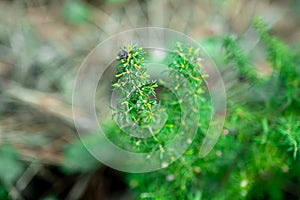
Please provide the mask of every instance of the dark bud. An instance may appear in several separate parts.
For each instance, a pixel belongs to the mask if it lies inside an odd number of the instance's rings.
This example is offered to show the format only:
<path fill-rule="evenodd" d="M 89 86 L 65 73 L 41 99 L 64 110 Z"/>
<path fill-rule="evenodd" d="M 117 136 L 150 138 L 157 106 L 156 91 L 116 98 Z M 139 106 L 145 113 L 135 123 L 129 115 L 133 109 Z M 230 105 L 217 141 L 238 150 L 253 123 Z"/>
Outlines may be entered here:
<path fill-rule="evenodd" d="M 122 59 L 127 58 L 129 53 L 127 49 L 121 49 L 119 53 L 118 52 L 118 57 L 120 57 Z"/>
<path fill-rule="evenodd" d="M 241 75 L 241 73 L 238 77 L 238 80 L 241 82 L 247 82 L 247 77 L 245 75 Z"/>

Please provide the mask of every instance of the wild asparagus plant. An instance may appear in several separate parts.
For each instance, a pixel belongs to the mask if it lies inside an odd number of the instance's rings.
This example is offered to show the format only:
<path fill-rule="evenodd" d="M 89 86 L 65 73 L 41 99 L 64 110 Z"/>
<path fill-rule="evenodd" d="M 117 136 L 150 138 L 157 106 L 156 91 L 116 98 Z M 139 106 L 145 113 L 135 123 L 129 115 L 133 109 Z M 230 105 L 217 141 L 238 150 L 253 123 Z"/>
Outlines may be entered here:
<path fill-rule="evenodd" d="M 216 145 L 207 157 L 201 159 L 197 157 L 202 139 L 201 134 L 197 136 L 182 157 L 168 167 L 151 173 L 141 174 L 124 174 L 132 193 L 136 195 L 136 199 L 170 200 L 177 199 L 197 200 L 204 199 L 299 199 L 300 167 L 299 153 L 300 149 L 300 94 L 299 90 L 300 70 L 300 45 L 293 44 L 293 47 L 286 45 L 282 40 L 270 34 L 269 27 L 260 19 L 255 19 L 254 26 L 260 37 L 259 50 L 265 47 L 266 59 L 272 69 L 271 74 L 262 77 L 258 76 L 252 78 L 255 73 L 256 61 L 251 54 L 249 55 L 243 51 L 238 39 L 230 38 L 226 36 L 223 41 L 224 51 L 216 53 L 220 60 L 219 67 L 222 72 L 229 69 L 235 70 L 241 75 L 245 77 L 248 84 L 267 97 L 254 101 L 257 95 L 252 95 L 251 90 L 236 90 L 244 80 L 229 80 L 230 84 L 236 85 L 235 89 L 227 88 L 227 115 L 222 135 Z M 165 107 L 169 117 L 160 133 L 156 135 L 158 140 L 156 142 L 153 138 L 137 139 L 122 133 L 116 126 L 106 126 L 106 132 L 113 143 L 128 149 L 140 152 L 148 152 L 160 144 L 163 148 L 175 136 L 180 124 L 180 113 L 181 109 L 178 100 L 174 94 L 166 89 L 159 97 L 159 102 Z M 189 47 L 185 48 L 180 44 L 182 50 L 177 46 L 170 58 L 169 67 L 173 77 L 177 75 L 174 70 L 180 71 L 189 80 L 198 85 L 205 91 L 205 87 L 192 78 L 200 76 L 192 75 L 188 69 L 194 70 L 186 60 L 192 59 L 195 67 L 198 56 L 189 55 Z M 232 93 L 242 96 L 247 94 L 243 100 L 232 98 Z M 83 157 L 70 155 L 69 159 L 74 159 L 74 163 L 81 163 L 77 159 Z M 90 162 L 78 166 L 85 169 Z M 202 116 L 211 116 L 199 109 Z M 183 92 L 181 87 L 177 87 L 178 92 Z M 199 97 L 204 97 L 208 94 L 204 92 Z M 198 131 L 203 133 L 202 129 L 204 122 Z M 205 101 L 200 104 L 200 108 L 205 105 Z M 217 48 L 222 43 L 218 44 L 212 47 Z M 270 90 L 275 92 L 270 95 Z"/>

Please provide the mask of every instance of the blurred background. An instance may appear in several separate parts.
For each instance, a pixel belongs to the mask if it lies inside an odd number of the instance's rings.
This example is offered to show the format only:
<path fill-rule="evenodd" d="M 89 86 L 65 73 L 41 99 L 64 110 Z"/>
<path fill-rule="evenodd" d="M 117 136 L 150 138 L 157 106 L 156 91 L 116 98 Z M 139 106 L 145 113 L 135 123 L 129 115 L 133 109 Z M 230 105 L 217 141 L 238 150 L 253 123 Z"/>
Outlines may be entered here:
<path fill-rule="evenodd" d="M 83 60 L 96 45 L 112 35 L 129 29 L 150 26 L 169 28 L 186 34 L 202 44 L 215 60 L 218 66 L 220 62 L 218 38 L 227 35 L 244 38 L 244 48 L 253 48 L 258 40 L 257 36 L 251 34 L 250 24 L 253 17 L 262 16 L 272 27 L 271 32 L 289 45 L 299 44 L 300 38 L 300 2 L 296 0 L 222 0 L 186 0 L 73 0 L 0 0 L 0 199 L 126 199 L 132 199 L 131 191 L 122 174 L 100 164 L 89 155 L 78 140 L 72 117 L 72 96 L 73 82 L 77 71 Z M 259 72 L 264 75 L 270 74 L 273 70 L 258 54 L 255 63 Z M 225 73 L 224 80 L 228 91 L 237 77 L 233 77 Z M 300 198 L 299 187 L 295 186 L 294 198 Z M 228 98 L 235 97 L 236 93 L 229 93 Z"/>

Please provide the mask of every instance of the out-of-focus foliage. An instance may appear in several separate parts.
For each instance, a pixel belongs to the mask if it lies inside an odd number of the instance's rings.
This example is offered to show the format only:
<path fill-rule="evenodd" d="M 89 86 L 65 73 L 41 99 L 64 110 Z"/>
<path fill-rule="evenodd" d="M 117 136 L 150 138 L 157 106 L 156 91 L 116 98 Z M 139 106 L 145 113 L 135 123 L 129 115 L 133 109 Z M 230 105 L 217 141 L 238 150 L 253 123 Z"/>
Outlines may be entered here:
<path fill-rule="evenodd" d="M 238 76 L 240 77 L 245 76 L 252 81 L 257 81 L 256 78 L 257 77 L 256 72 L 254 66 L 250 63 L 250 59 L 247 56 L 243 51 L 241 47 L 239 47 L 233 38 L 229 37 L 225 37 L 223 40 L 223 45 L 226 52 L 225 51 L 226 56 L 225 60 L 227 64 L 230 63 L 238 72 Z"/>
<path fill-rule="evenodd" d="M 19 161 L 19 155 L 17 151 L 13 146 L 7 144 L 5 145 L 0 146 L 0 164 L 1 162 L 0 169 L 0 180 L 3 184 L 8 185 L 12 185 L 17 178 L 18 178 L 20 174 L 23 170 L 23 166 L 22 162 Z"/>
<path fill-rule="evenodd" d="M 123 3 L 128 1 L 130 0 L 104 0 L 108 3 Z"/>
<path fill-rule="evenodd" d="M 62 170 L 66 172 L 67 173 L 76 173 L 80 172 L 84 173 L 93 171 L 98 168 L 100 163 L 88 152 L 86 148 L 83 144 L 84 143 L 88 143 L 90 148 L 92 144 L 95 148 L 98 144 L 94 144 L 95 142 L 93 141 L 100 141 L 95 139 L 94 135 L 90 135 L 83 138 L 82 137 L 82 141 L 77 140 L 72 143 L 68 144 L 65 148 L 64 155 L 65 158 L 63 163 L 62 164 Z"/>
<path fill-rule="evenodd" d="M 8 192 L 7 192 L 5 187 L 1 184 L 0 185 L 0 199 L 4 199 L 2 200 L 8 199 Z"/>
<path fill-rule="evenodd" d="M 78 0 L 69 0 L 64 4 L 63 15 L 68 22 L 76 24 L 84 23 L 88 22 L 91 16 L 91 10 L 82 2 Z"/>
<path fill-rule="evenodd" d="M 299 59 L 299 55 L 277 38 L 273 36 L 271 36 L 268 32 L 267 24 L 262 20 L 257 17 L 254 21 L 254 25 L 260 37 L 263 44 L 265 45 L 267 53 L 267 58 L 270 63 L 276 72 L 278 72 L 278 78 L 279 78 L 286 95 L 285 99 L 286 103 L 285 107 L 289 106 L 289 104 L 294 103 L 300 104 L 300 80 Z"/>

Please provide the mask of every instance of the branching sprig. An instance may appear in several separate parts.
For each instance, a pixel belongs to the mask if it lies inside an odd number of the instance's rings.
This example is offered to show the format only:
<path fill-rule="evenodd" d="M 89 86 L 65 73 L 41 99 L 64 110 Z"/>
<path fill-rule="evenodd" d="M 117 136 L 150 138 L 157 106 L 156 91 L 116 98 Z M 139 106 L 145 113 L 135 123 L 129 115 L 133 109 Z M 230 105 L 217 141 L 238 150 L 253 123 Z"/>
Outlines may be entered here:
<path fill-rule="evenodd" d="M 117 82 L 113 86 L 114 88 L 120 96 L 120 100 L 117 106 L 117 110 L 116 114 L 119 120 L 127 122 L 133 121 L 135 123 L 141 125 L 146 125 L 150 123 L 154 116 L 154 107 L 157 103 L 155 89 L 157 85 L 155 81 L 151 81 L 149 76 L 146 72 L 145 61 L 145 51 L 141 48 L 139 48 L 135 45 L 127 45 L 121 49 L 117 57 L 117 76 L 116 74 Z"/>
<path fill-rule="evenodd" d="M 300 80 L 300 75 L 298 71 L 298 66 L 296 62 L 298 55 L 293 55 L 292 50 L 278 38 L 270 34 L 268 25 L 262 18 L 256 18 L 253 20 L 253 24 L 259 36 L 261 41 L 266 47 L 268 55 L 268 60 L 273 68 L 280 73 L 280 77 L 284 86 L 286 87 L 287 91 L 287 97 L 290 102 L 293 99 L 297 99 L 299 102 L 299 95 L 300 91 L 299 89 L 300 83 L 299 78 Z"/>
<path fill-rule="evenodd" d="M 225 62 L 228 63 L 233 64 L 233 66 L 237 68 L 238 72 L 241 77 L 245 76 L 248 80 L 253 82 L 258 80 L 256 71 L 255 67 L 251 64 L 251 62 L 249 58 L 244 51 L 240 46 L 238 43 L 238 41 L 229 36 L 225 37 L 224 37 L 223 41 L 223 45 L 225 50 Z"/>
<path fill-rule="evenodd" d="M 196 89 L 194 95 L 197 97 L 202 93 L 204 92 L 202 84 L 203 83 L 203 79 L 207 77 L 207 74 L 203 73 L 203 68 L 201 63 L 200 50 L 201 49 L 196 48 L 196 49 L 188 45 L 182 44 L 178 42 L 177 43 L 175 49 L 172 54 L 172 61 L 169 65 L 169 69 L 171 69 L 185 76 L 191 85 L 192 87 Z"/>

